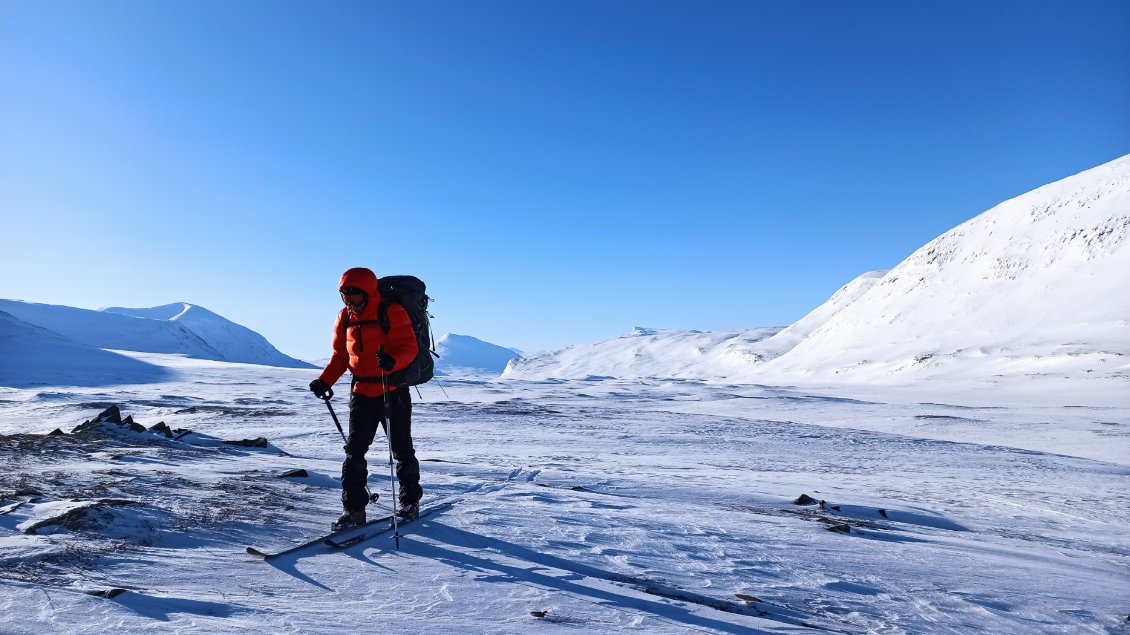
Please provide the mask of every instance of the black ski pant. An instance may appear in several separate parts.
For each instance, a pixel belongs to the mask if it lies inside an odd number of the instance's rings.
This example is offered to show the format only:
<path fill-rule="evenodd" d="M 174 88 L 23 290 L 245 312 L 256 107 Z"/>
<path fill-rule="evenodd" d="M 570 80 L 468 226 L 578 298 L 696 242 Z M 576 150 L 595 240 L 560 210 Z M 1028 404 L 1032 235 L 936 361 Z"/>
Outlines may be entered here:
<path fill-rule="evenodd" d="M 365 488 L 368 478 L 367 465 L 365 455 L 373 441 L 382 421 L 385 407 L 383 397 L 368 397 L 352 393 L 349 408 L 349 432 L 345 450 L 345 460 L 342 467 L 342 503 L 345 510 L 362 510 L 368 502 L 368 495 Z M 411 396 L 408 388 L 399 388 L 388 393 L 392 454 L 396 464 L 396 475 L 400 485 L 399 500 L 401 505 L 418 502 L 422 495 L 420 480 L 419 462 L 416 458 L 411 436 Z"/>

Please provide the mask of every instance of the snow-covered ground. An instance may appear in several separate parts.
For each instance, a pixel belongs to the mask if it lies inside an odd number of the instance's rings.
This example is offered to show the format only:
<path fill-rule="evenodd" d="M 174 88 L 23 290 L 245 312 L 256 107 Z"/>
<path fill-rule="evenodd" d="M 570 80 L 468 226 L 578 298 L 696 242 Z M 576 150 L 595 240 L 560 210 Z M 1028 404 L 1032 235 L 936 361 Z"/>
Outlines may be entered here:
<path fill-rule="evenodd" d="M 122 353 L 170 373 L 160 381 L 79 387 L 0 388 L 0 632 L 9 633 L 198 632 L 632 632 L 1124 633 L 1130 611 L 1130 405 L 1124 385 L 1047 377 L 1036 387 L 1028 377 L 990 383 L 925 382 L 904 388 L 795 388 L 687 380 L 461 380 L 446 378 L 422 387 L 413 422 L 428 500 L 456 496 L 455 506 L 404 528 L 399 552 L 387 535 L 338 552 L 320 545 L 266 563 L 250 557 L 244 547 L 281 548 L 319 533 L 337 513 L 341 441 L 325 407 L 304 388 L 316 371 L 221 363 L 160 354 Z M 175 438 L 102 423 L 74 435 L 69 432 L 113 404 L 146 428 L 163 420 Z M 370 454 L 373 489 L 388 491 L 388 468 L 379 442 Z M 222 444 L 263 437 L 266 448 Z M 279 478 L 279 473 L 307 469 L 305 478 Z M 794 505 L 801 493 L 825 504 Z M 125 589 L 110 599 L 88 593 Z"/>

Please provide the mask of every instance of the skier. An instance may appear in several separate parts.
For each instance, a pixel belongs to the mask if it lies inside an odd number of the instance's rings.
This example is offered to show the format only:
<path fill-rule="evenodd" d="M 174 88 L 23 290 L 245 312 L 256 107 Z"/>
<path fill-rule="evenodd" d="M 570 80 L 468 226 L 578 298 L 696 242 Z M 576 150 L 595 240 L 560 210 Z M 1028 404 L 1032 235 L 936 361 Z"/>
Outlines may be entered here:
<path fill-rule="evenodd" d="M 335 524 L 336 529 L 365 523 L 365 507 L 370 500 L 366 488 L 368 475 L 365 455 L 374 439 L 379 424 L 391 425 L 391 433 L 387 428 L 399 486 L 399 517 L 411 520 L 418 515 L 418 504 L 423 491 L 420 485 L 419 462 L 416 458 L 411 435 L 411 396 L 407 387 L 399 388 L 386 384 L 386 376 L 407 367 L 417 355 L 418 345 L 408 313 L 400 304 L 388 303 L 382 308 L 376 275 L 368 268 L 353 268 L 343 273 L 338 290 L 345 305 L 334 323 L 333 355 L 320 376 L 309 384 L 309 388 L 318 398 L 325 398 L 331 387 L 348 369 L 353 376 L 349 406 L 349 429 L 341 478 L 343 514 Z"/>

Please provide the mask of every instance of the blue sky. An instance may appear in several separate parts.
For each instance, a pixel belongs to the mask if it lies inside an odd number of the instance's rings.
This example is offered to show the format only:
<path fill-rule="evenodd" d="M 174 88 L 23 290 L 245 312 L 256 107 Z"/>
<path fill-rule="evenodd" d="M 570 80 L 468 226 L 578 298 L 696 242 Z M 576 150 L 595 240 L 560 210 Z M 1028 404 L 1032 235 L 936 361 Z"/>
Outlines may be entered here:
<path fill-rule="evenodd" d="M 69 2 L 6 0 L 0 6 L 0 297 L 92 308 L 194 302 L 257 330 L 290 355 L 326 357 L 342 270 L 367 265 L 379 274 L 414 273 L 430 284 L 437 334 L 450 331 L 532 351 L 615 337 L 634 327 L 721 330 L 792 323 L 861 272 L 891 267 L 938 234 L 1007 198 L 1130 152 L 1130 3 L 1120 0 L 1069 2 L 660 2 L 646 1 L 328 2 Z"/>

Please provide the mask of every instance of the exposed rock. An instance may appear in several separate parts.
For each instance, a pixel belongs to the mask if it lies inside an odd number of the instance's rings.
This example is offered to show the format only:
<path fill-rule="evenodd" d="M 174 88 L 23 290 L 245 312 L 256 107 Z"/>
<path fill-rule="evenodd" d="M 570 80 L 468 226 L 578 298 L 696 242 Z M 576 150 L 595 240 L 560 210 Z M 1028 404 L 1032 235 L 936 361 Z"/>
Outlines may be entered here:
<path fill-rule="evenodd" d="M 796 505 L 809 505 L 816 504 L 817 500 L 811 497 L 806 494 L 802 494 L 792 502 Z"/>
<path fill-rule="evenodd" d="M 116 424 L 122 424 L 123 422 L 121 418 L 120 410 L 117 405 L 111 405 L 111 406 L 98 415 L 95 419 L 95 421 L 104 421 Z"/>
<path fill-rule="evenodd" d="M 294 477 L 295 478 L 306 478 L 309 476 L 308 472 L 304 469 L 293 469 L 285 472 L 279 475 L 280 478 Z"/>
<path fill-rule="evenodd" d="M 266 448 L 268 445 L 268 440 L 264 437 L 259 437 L 255 439 L 247 439 L 235 441 L 224 441 L 225 444 L 246 447 Z"/>
<path fill-rule="evenodd" d="M 838 524 L 827 527 L 827 530 L 830 531 L 840 533 L 851 533 L 851 526 L 848 524 Z"/>
<path fill-rule="evenodd" d="M 879 510 L 878 508 L 878 513 L 884 518 L 888 518 L 888 515 L 886 510 L 881 508 Z"/>
<path fill-rule="evenodd" d="M 101 421 L 95 420 L 88 420 L 72 429 L 72 434 L 81 434 L 97 428 L 101 427 Z"/>
<path fill-rule="evenodd" d="M 117 588 L 95 591 L 88 591 L 87 594 L 93 596 L 111 599 L 125 592 L 125 589 Z"/>
<path fill-rule="evenodd" d="M 65 435 L 65 434 L 61 429 L 57 428 L 48 434 L 48 436 L 56 436 Z"/>
<path fill-rule="evenodd" d="M 83 528 L 91 512 L 106 507 L 118 507 L 138 504 L 134 501 L 123 499 L 100 499 L 89 504 L 71 509 L 59 515 L 42 520 L 26 528 L 23 533 L 34 535 L 43 527 L 56 526 L 70 530 L 78 530 Z"/>
<path fill-rule="evenodd" d="M 87 517 L 89 511 L 92 506 L 87 506 L 72 509 L 62 514 L 39 521 L 23 530 L 25 534 L 36 535 L 39 529 L 51 526 L 57 526 L 63 528 L 72 530 L 79 529 Z"/>
<path fill-rule="evenodd" d="M 161 421 L 147 429 L 149 432 L 157 434 L 163 434 L 167 438 L 173 438 L 173 432 L 168 425 Z"/>

